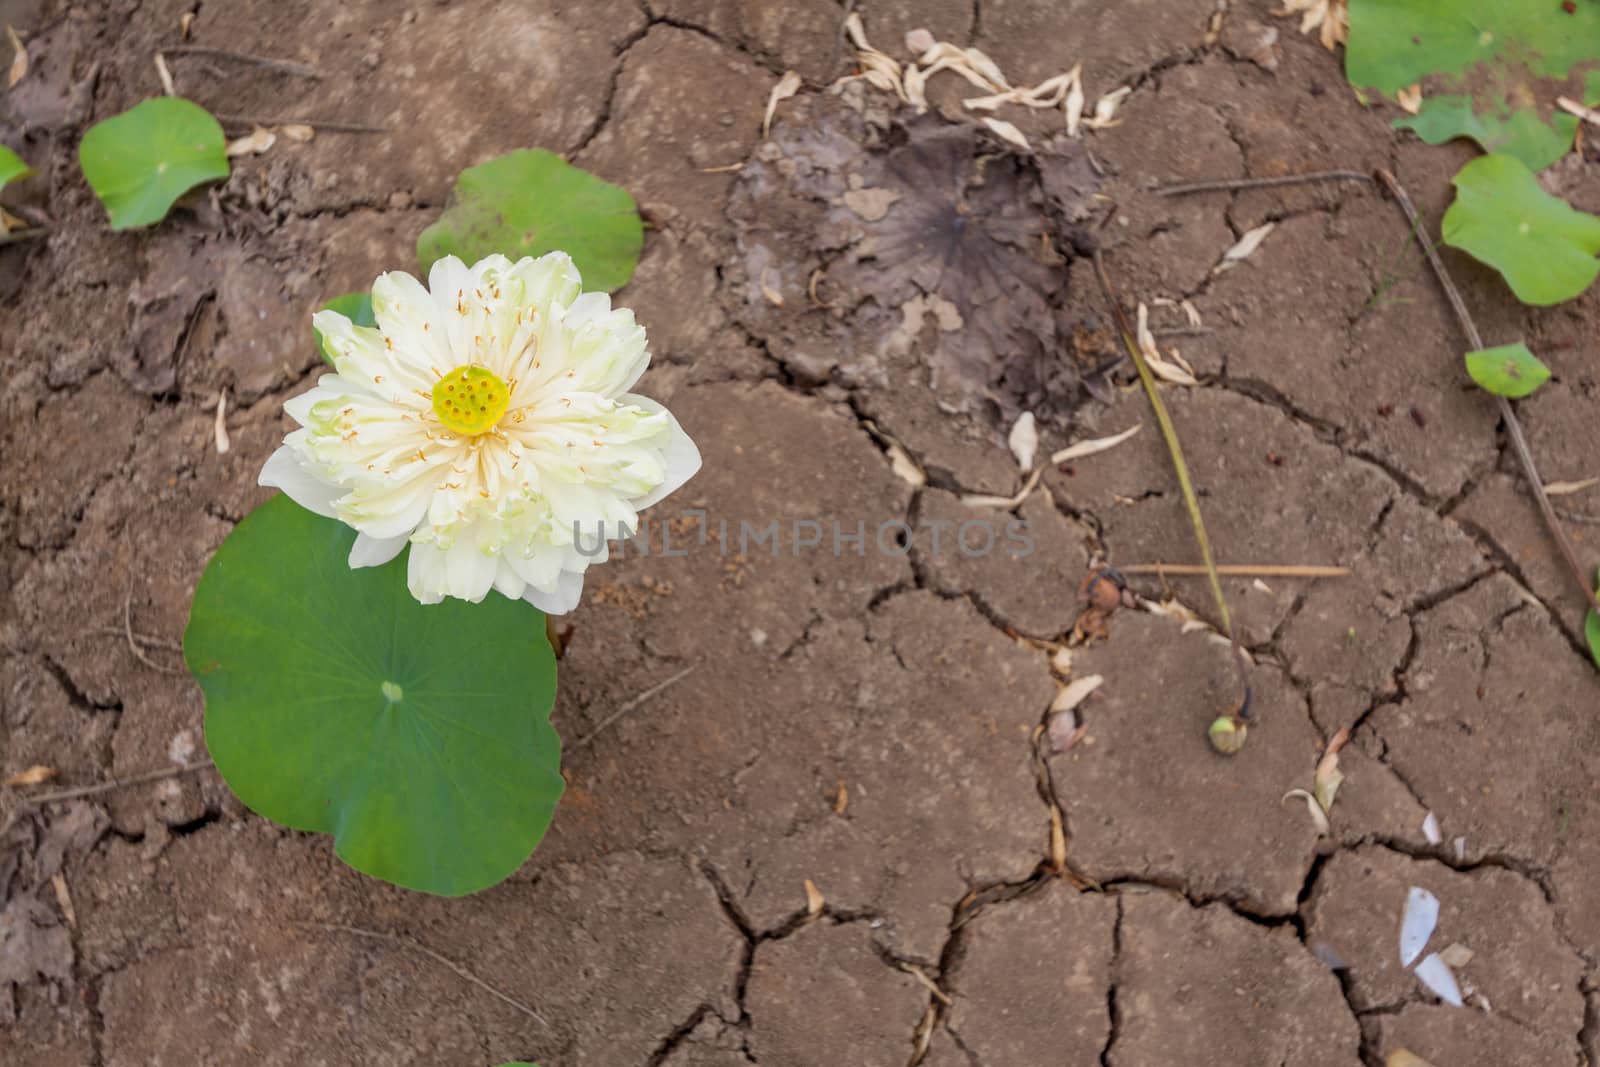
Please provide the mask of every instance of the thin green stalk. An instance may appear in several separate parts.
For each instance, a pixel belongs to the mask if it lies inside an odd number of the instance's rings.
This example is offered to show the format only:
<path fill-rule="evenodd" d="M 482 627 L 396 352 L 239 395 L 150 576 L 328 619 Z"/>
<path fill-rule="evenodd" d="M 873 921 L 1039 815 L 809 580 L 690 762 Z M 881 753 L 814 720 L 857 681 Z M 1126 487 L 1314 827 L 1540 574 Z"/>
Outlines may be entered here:
<path fill-rule="evenodd" d="M 1125 347 L 1133 361 L 1154 412 L 1173 464 L 1206 572 L 1212 595 L 1223 627 L 1229 635 L 1235 663 L 1243 693 L 1238 705 L 1231 714 L 1242 720 L 1250 719 L 1250 690 L 1244 657 L 1226 600 L 1198 501 L 1177 433 L 1133 330 L 1109 280 L 1100 251 L 1096 248 L 1092 256 L 1097 278 L 1115 319 Z"/>

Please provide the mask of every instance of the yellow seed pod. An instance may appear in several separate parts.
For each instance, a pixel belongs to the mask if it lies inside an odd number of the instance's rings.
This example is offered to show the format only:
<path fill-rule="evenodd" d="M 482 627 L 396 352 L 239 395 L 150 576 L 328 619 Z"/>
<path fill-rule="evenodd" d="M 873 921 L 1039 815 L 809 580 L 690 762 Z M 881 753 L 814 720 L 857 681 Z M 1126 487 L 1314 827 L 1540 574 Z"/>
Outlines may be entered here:
<path fill-rule="evenodd" d="M 449 372 L 434 385 L 431 394 L 432 406 L 442 425 L 460 435 L 473 436 L 492 430 L 509 406 L 509 391 L 505 383 L 488 369 L 476 366 L 461 366 Z"/>

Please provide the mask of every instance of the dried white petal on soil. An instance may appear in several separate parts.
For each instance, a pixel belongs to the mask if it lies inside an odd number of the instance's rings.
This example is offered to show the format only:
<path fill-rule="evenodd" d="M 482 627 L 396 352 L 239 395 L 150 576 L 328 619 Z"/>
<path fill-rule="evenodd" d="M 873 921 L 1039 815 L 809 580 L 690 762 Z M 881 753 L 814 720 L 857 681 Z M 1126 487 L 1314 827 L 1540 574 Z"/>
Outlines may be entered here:
<path fill-rule="evenodd" d="M 1416 966 L 1414 973 L 1426 987 L 1443 1001 L 1456 1007 L 1463 1007 L 1463 1000 L 1459 986 L 1451 970 L 1438 953 L 1431 953 Z"/>
<path fill-rule="evenodd" d="M 1233 267 L 1254 253 L 1267 236 L 1272 232 L 1276 224 L 1272 222 L 1268 222 L 1247 232 L 1231 247 L 1225 251 L 1221 260 L 1213 270 L 1213 275 L 1219 274 Z"/>
<path fill-rule="evenodd" d="M 762 128 L 762 138 L 768 137 L 771 125 L 779 102 L 793 96 L 801 86 L 802 80 L 798 73 L 792 70 L 786 72 L 771 91 L 766 107 Z"/>
<path fill-rule="evenodd" d="M 227 143 L 226 153 L 229 158 L 250 154 L 262 154 L 271 148 L 276 142 L 276 135 L 272 130 L 257 126 L 250 134 Z"/>
<path fill-rule="evenodd" d="M 1082 87 L 1081 72 L 1081 63 L 1070 72 L 1071 82 L 1063 105 L 1065 113 L 1066 126 L 1069 137 L 1076 138 L 1080 135 L 1080 127 L 1085 105 L 1085 95 Z"/>
<path fill-rule="evenodd" d="M 1421 826 L 1422 833 L 1430 845 L 1439 845 L 1443 839 L 1438 820 L 1435 814 L 1430 811 L 1426 815 Z"/>
<path fill-rule="evenodd" d="M 1200 384 L 1197 378 L 1184 368 L 1161 357 L 1148 323 L 1148 308 L 1142 301 L 1138 308 L 1136 334 L 1140 349 L 1150 370 L 1155 376 L 1171 383 L 1189 386 L 1196 386 Z"/>
<path fill-rule="evenodd" d="M 1316 767 L 1314 779 L 1314 791 L 1317 801 L 1324 811 L 1329 811 L 1344 777 L 1339 768 L 1339 748 L 1331 743 Z M 1341 730 L 1340 733 L 1348 736 L 1346 731 Z M 1344 742 L 1336 738 L 1340 745 Z"/>
<path fill-rule="evenodd" d="M 1434 1067 L 1434 1065 L 1404 1048 L 1390 1052 L 1385 1061 L 1385 1067 Z"/>
<path fill-rule="evenodd" d="M 154 62 L 159 80 L 166 96 L 176 96 L 177 92 L 169 69 L 165 61 L 164 55 L 158 52 L 154 58 Z"/>
<path fill-rule="evenodd" d="M 6 35 L 14 50 L 14 55 L 9 70 L 7 81 L 7 88 L 15 87 L 27 73 L 29 68 L 29 56 L 23 44 L 12 26 L 8 24 L 6 28 Z"/>
<path fill-rule="evenodd" d="M 1438 953 L 1439 957 L 1453 970 L 1465 967 L 1475 956 L 1474 951 L 1456 941 Z"/>
<path fill-rule="evenodd" d="M 1151 371 L 1156 377 L 1173 384 L 1194 387 L 1200 384 L 1198 380 L 1193 374 L 1174 363 L 1169 362 L 1159 357 L 1147 357 L 1147 362 Z"/>
<path fill-rule="evenodd" d="M 1016 126 L 1003 120 L 985 117 L 982 122 L 992 131 L 1004 139 L 1026 150 L 1031 150 L 1031 146 L 1027 139 Z"/>
<path fill-rule="evenodd" d="M 973 494 L 960 498 L 962 503 L 973 508 L 994 508 L 1004 510 L 1009 510 L 1021 505 L 1037 486 L 1045 468 L 1042 466 L 1035 469 L 1018 493 L 1010 497 L 987 494 Z"/>
<path fill-rule="evenodd" d="M 915 65 L 908 65 L 904 71 L 902 82 L 906 98 L 916 109 L 920 113 L 927 110 L 926 90 L 926 74 Z"/>
<path fill-rule="evenodd" d="M 1396 101 L 1403 110 L 1410 114 L 1415 115 L 1420 112 L 1422 100 L 1422 89 L 1420 83 L 1396 91 Z"/>
<path fill-rule="evenodd" d="M 1458 836 L 1453 841 L 1455 853 L 1458 862 L 1464 861 L 1466 840 L 1464 836 Z"/>
<path fill-rule="evenodd" d="M 825 900 L 822 894 L 810 879 L 804 879 L 804 887 L 807 899 L 807 916 L 815 917 L 821 914 L 825 905 Z"/>
<path fill-rule="evenodd" d="M 926 484 L 927 478 L 923 470 L 898 441 L 891 439 L 885 439 L 886 451 L 890 459 L 893 472 L 903 480 L 914 487 L 920 488 Z"/>
<path fill-rule="evenodd" d="M 963 54 L 969 66 L 983 78 L 991 82 L 997 90 L 1004 90 L 1012 88 L 1005 76 L 994 62 L 984 53 L 978 49 L 969 47 L 963 50 Z"/>
<path fill-rule="evenodd" d="M 1585 491 L 1600 484 L 1600 478 L 1591 478 L 1575 481 L 1566 481 L 1550 483 L 1545 486 L 1545 492 L 1547 496 L 1555 496 L 1570 495 Z"/>
<path fill-rule="evenodd" d="M 872 48 L 865 35 L 862 21 L 858 13 L 852 12 L 846 19 L 844 24 L 846 31 L 855 47 L 862 50 L 867 50 Z"/>
<path fill-rule="evenodd" d="M 311 141 L 316 134 L 313 126 L 302 124 L 288 124 L 276 128 L 278 133 L 291 141 L 302 143 Z"/>
<path fill-rule="evenodd" d="M 920 56 L 936 44 L 936 40 L 932 33 L 926 28 L 919 27 L 908 31 L 905 35 L 904 42 L 908 52 L 915 56 Z"/>
<path fill-rule="evenodd" d="M 1409 967 L 1423 951 L 1437 924 L 1440 907 L 1437 897 L 1428 890 L 1414 886 L 1409 889 L 1402 917 L 1399 941 L 1400 960 L 1403 966 Z"/>
<path fill-rule="evenodd" d="M 1002 93 L 963 99 L 963 106 L 971 110 L 995 111 L 1004 104 L 1018 102 L 1018 95 L 1016 91 L 1007 91 Z"/>
<path fill-rule="evenodd" d="M 1284 794 L 1279 804 L 1292 798 L 1301 798 L 1305 800 L 1307 809 L 1313 820 L 1319 836 L 1328 836 L 1330 832 L 1330 824 L 1325 813 L 1312 794 L 1303 789 L 1292 789 Z"/>
<path fill-rule="evenodd" d="M 1133 88 L 1125 86 L 1100 97 L 1096 102 L 1093 117 L 1085 121 L 1084 126 L 1096 129 L 1105 129 L 1120 124 L 1114 117 L 1122 101 L 1131 94 Z"/>
<path fill-rule="evenodd" d="M 785 301 L 780 291 L 769 283 L 768 278 L 770 267 L 763 267 L 759 281 L 759 287 L 765 299 L 774 306 L 781 308 L 785 306 Z"/>
<path fill-rule="evenodd" d="M 1026 472 L 1032 469 L 1039 442 L 1039 437 L 1034 416 L 1031 411 L 1025 411 L 1016 420 L 1007 438 L 1007 443 L 1021 470 Z"/>
<path fill-rule="evenodd" d="M 1143 427 L 1141 422 L 1122 432 L 1106 437 L 1080 441 L 1052 454 L 1050 458 L 1053 465 L 1068 462 L 1101 452 L 1117 446 L 1135 435 Z"/>
<path fill-rule="evenodd" d="M 54 779 L 58 772 L 52 767 L 36 764 L 5 779 L 0 785 L 12 787 L 37 785 Z"/>
<path fill-rule="evenodd" d="M 214 422 L 214 437 L 216 450 L 219 455 L 225 454 L 230 450 L 231 446 L 225 423 L 227 394 L 225 390 L 219 395 Z"/>
<path fill-rule="evenodd" d="M 1103 684 L 1103 677 L 1099 675 L 1089 675 L 1073 680 L 1059 690 L 1049 709 L 1053 714 L 1072 710 L 1079 706 L 1088 696 Z"/>

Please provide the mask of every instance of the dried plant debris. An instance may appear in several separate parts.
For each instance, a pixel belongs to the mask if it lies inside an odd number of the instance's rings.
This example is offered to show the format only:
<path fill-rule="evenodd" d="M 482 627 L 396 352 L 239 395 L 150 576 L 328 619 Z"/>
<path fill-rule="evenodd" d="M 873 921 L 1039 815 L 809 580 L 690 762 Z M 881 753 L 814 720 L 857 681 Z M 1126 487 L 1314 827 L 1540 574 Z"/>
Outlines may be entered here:
<path fill-rule="evenodd" d="M 1413 886 L 1409 889 L 1403 910 L 1399 941 L 1399 956 L 1402 966 L 1409 967 L 1423 951 L 1437 924 L 1440 910 L 1439 901 L 1433 893 L 1420 887 Z"/>
<path fill-rule="evenodd" d="M 1083 128 L 1102 129 L 1120 124 L 1115 115 L 1121 103 L 1133 90 L 1126 85 L 1099 96 L 1088 120 L 1084 119 L 1086 99 L 1081 63 L 1031 86 L 1014 86 L 993 60 L 979 49 L 938 41 L 925 29 L 912 30 L 905 38 L 906 47 L 917 57 L 904 66 L 869 43 L 861 16 L 853 12 L 845 19 L 844 30 L 854 46 L 859 71 L 835 81 L 835 88 L 859 81 L 894 95 L 920 113 L 928 111 L 926 84 L 936 74 L 947 71 L 960 76 L 984 94 L 962 100 L 964 109 L 989 113 L 1007 105 L 1033 109 L 1061 109 L 1068 137 L 1078 138 Z M 1030 145 L 1014 124 L 998 118 L 983 118 L 984 123 L 1002 137 L 1026 149 Z"/>
<path fill-rule="evenodd" d="M 1282 8 L 1273 13 L 1280 16 L 1298 16 L 1300 20 L 1300 32 L 1305 34 L 1318 29 L 1322 46 L 1331 51 L 1348 40 L 1349 19 L 1348 0 L 1285 0 Z"/>
<path fill-rule="evenodd" d="M 1074 362 L 1060 358 L 1072 321 L 1066 313 L 1066 270 L 1055 243 L 1063 228 L 1088 218 L 1099 183 L 1082 147 L 1059 133 L 1030 151 L 968 124 L 950 124 L 932 116 L 901 122 L 865 107 L 858 89 L 801 98 L 778 115 L 769 140 L 740 172 L 730 206 L 740 253 L 726 274 L 733 313 L 800 380 L 866 389 L 911 381 L 929 388 L 947 413 L 982 414 L 1002 440 L 1022 413 L 1030 410 L 1042 424 L 1059 420 L 1083 399 Z M 809 279 L 828 302 L 790 300 L 781 306 L 766 296 L 763 278 Z"/>

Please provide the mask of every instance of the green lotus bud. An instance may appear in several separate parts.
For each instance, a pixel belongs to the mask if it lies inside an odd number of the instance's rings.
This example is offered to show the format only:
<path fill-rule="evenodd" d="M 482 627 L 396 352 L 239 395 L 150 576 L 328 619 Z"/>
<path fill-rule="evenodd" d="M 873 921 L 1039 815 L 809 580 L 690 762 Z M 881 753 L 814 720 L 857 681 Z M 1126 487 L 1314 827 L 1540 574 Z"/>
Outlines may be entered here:
<path fill-rule="evenodd" d="M 1213 748 L 1221 754 L 1230 755 L 1237 753 L 1244 747 L 1247 735 L 1247 728 L 1245 724 L 1228 715 L 1216 717 L 1208 729 L 1208 738 Z"/>

